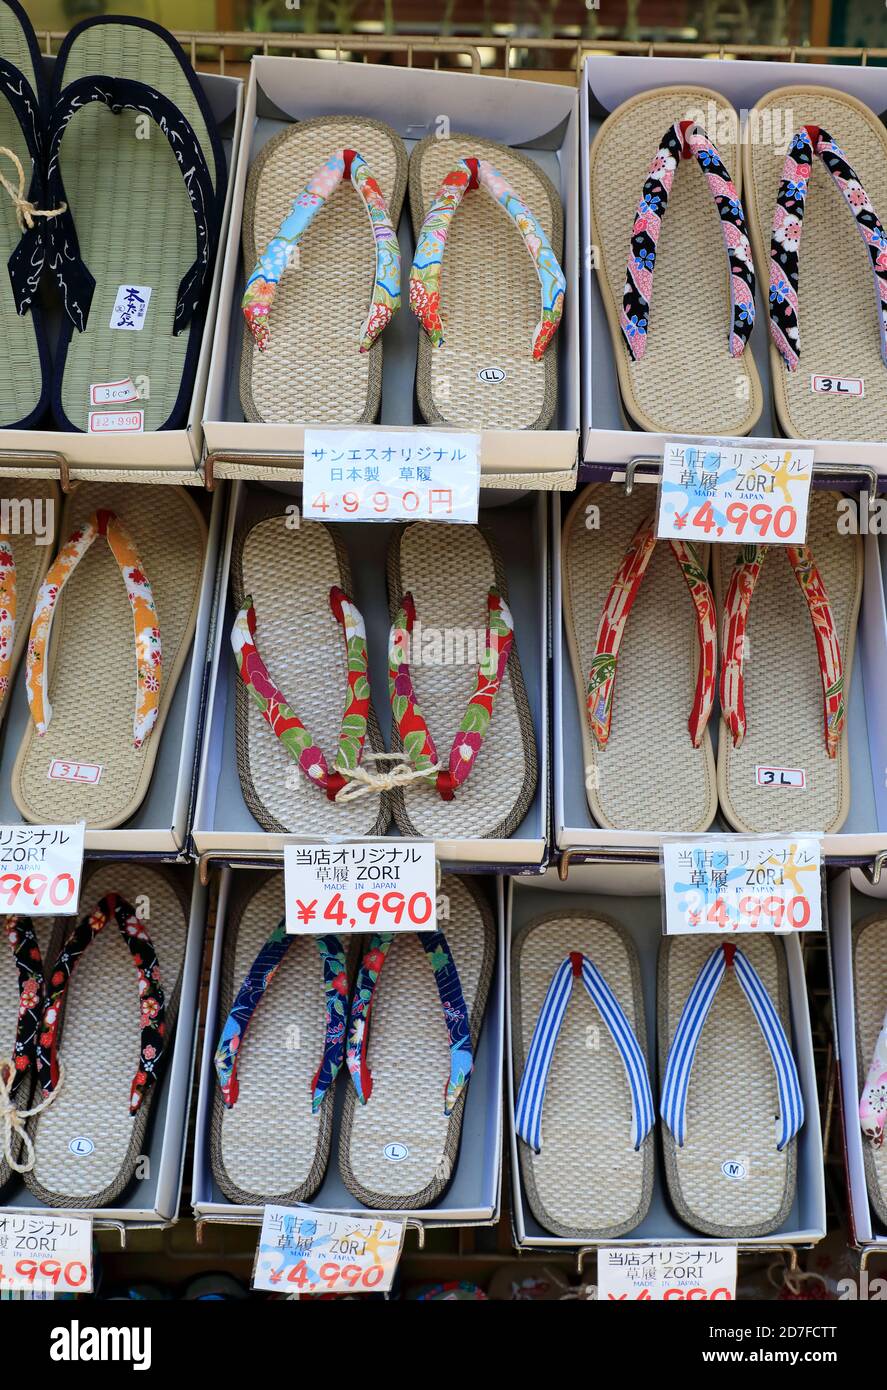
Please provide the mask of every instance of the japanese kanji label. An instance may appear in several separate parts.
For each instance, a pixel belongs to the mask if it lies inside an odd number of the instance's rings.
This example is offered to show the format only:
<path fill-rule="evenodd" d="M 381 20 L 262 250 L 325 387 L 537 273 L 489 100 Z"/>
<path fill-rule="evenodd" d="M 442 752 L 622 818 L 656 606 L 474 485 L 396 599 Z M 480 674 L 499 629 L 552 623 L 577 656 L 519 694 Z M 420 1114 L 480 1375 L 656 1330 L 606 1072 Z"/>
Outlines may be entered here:
<path fill-rule="evenodd" d="M 85 821 L 74 824 L 39 826 L 24 825 L 0 826 L 0 910 L 5 914 L 75 915 L 78 910 L 84 848 Z"/>
<path fill-rule="evenodd" d="M 361 1218 L 326 1212 L 305 1207 L 295 1208 L 266 1205 L 252 1279 L 253 1289 L 281 1293 L 309 1294 L 316 1293 L 382 1292 L 389 1289 L 401 1254 L 405 1229 L 405 1222 L 386 1218 Z"/>
<path fill-rule="evenodd" d="M 598 1251 L 597 1279 L 598 1301 L 731 1301 L 735 1299 L 737 1272 L 737 1247 L 687 1243 L 682 1245 L 666 1244 L 653 1247 L 603 1247 Z"/>
<path fill-rule="evenodd" d="M 436 931 L 436 868 L 434 843 L 388 839 L 375 843 L 323 845 L 284 845 L 284 864 L 287 932 L 297 934 L 347 934 L 357 932 Z"/>
<path fill-rule="evenodd" d="M 809 492 L 813 473 L 813 451 L 777 447 L 748 447 L 667 443 L 664 451 L 657 526 L 657 537 L 719 543 L 802 544 L 806 535 Z"/>
<path fill-rule="evenodd" d="M 690 840 L 664 839 L 662 850 L 666 914 L 665 934 L 685 934 L 764 931 L 788 933 L 821 929 L 820 840 L 815 837 L 761 837 L 745 839 L 734 836 L 707 835 Z"/>
<path fill-rule="evenodd" d="M 0 1291 L 19 1290 L 62 1293 L 90 1293 L 93 1288 L 92 1253 L 92 1220 L 76 1219 L 48 1212 L 37 1214 L 17 1213 L 8 1209 L 0 1217 Z"/>
<path fill-rule="evenodd" d="M 304 456 L 303 512 L 305 518 L 326 521 L 404 521 L 417 520 L 477 524 L 480 471 L 480 435 L 473 433 L 420 430 L 387 432 L 362 430 L 308 429 L 305 433 Z"/>

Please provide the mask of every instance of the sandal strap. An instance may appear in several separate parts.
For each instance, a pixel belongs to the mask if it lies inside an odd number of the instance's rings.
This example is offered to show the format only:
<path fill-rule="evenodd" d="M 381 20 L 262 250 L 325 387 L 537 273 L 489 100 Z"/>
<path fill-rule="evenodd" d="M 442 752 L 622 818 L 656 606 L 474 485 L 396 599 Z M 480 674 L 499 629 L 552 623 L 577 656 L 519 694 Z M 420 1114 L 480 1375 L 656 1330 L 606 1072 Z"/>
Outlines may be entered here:
<path fill-rule="evenodd" d="M 814 156 L 818 156 L 835 183 L 850 211 L 871 260 L 875 286 L 882 357 L 887 364 L 887 235 L 855 171 L 841 148 L 826 131 L 816 125 L 806 125 L 794 135 L 784 163 L 773 219 L 770 248 L 769 316 L 771 337 L 789 371 L 797 371 L 800 358 L 800 344 L 798 314 L 799 255 L 803 222 Z"/>
<path fill-rule="evenodd" d="M 663 1079 L 660 1105 L 662 1118 L 680 1148 L 686 1139 L 686 1111 L 692 1069 L 700 1037 L 715 997 L 728 969 L 733 969 L 764 1037 L 775 1072 L 779 1105 L 778 1151 L 782 1151 L 804 1124 L 804 1104 L 796 1065 L 788 1038 L 773 1002 L 760 977 L 742 950 L 733 943 L 724 943 L 717 946 L 706 959 L 688 995 L 670 1046 Z"/>
<path fill-rule="evenodd" d="M 36 1052 L 37 1074 L 44 1097 L 53 1094 L 59 1082 L 58 1039 L 70 981 L 78 962 L 102 929 L 113 918 L 130 953 L 137 972 L 141 1030 L 139 1066 L 131 1084 L 130 1113 L 135 1114 L 156 1082 L 160 1063 L 166 1048 L 166 1003 L 157 956 L 146 927 L 130 904 L 121 896 L 112 892 L 102 897 L 92 912 L 84 914 L 71 928 L 47 981 L 47 994 Z"/>
<path fill-rule="evenodd" d="M 453 218 L 467 192 L 481 188 L 501 207 L 518 231 L 536 271 L 541 293 L 541 317 L 533 332 L 532 359 L 540 361 L 557 330 L 562 316 L 566 286 L 565 276 L 541 224 L 501 173 L 486 159 L 467 158 L 459 160 L 443 181 L 427 212 L 418 236 L 410 276 L 409 300 L 411 309 L 421 323 L 433 346 L 440 346 L 444 341 L 440 310 L 440 292 L 443 258 Z"/>
<path fill-rule="evenodd" d="M 878 1035 L 860 1099 L 858 1113 L 863 1136 L 870 1141 L 875 1149 L 883 1146 L 885 1122 L 887 1118 L 887 1017 L 885 1017 Z"/>
<path fill-rule="evenodd" d="M 650 169 L 635 216 L 619 321 L 632 360 L 639 361 L 646 352 L 650 320 L 653 276 L 661 227 L 668 203 L 678 160 L 694 157 L 704 175 L 719 215 L 727 255 L 731 300 L 730 353 L 735 359 L 743 354 L 755 319 L 755 270 L 742 202 L 715 146 L 702 129 L 689 120 L 679 120 L 665 132 Z"/>
<path fill-rule="evenodd" d="M 225 1108 L 233 1107 L 239 1096 L 238 1064 L 248 1027 L 275 974 L 297 936 L 287 933 L 283 917 L 261 948 L 242 983 L 224 1024 L 214 1056 L 214 1065 Z M 312 1113 L 317 1113 L 343 1063 L 348 992 L 348 980 L 345 953 L 341 939 L 334 935 L 313 936 L 322 963 L 325 998 L 326 1020 L 323 1052 L 320 1064 L 312 1081 Z"/>
<path fill-rule="evenodd" d="M 48 649 L 58 598 L 77 566 L 97 538 L 104 537 L 120 569 L 132 612 L 136 659 L 137 681 L 136 705 L 133 723 L 133 747 L 139 750 L 149 736 L 158 718 L 162 678 L 162 654 L 159 623 L 150 582 L 142 566 L 132 537 L 115 512 L 100 508 L 86 521 L 77 526 L 50 566 L 38 593 L 29 636 L 26 664 L 26 686 L 30 712 L 39 736 L 45 735 L 53 716 L 48 694 Z"/>
<path fill-rule="evenodd" d="M 367 352 L 386 327 L 401 304 L 401 252 L 385 198 L 364 157 L 354 150 L 344 149 L 333 153 L 293 201 L 277 232 L 269 242 L 248 279 L 242 301 L 242 310 L 248 328 L 259 350 L 266 351 L 270 341 L 269 316 L 277 287 L 286 269 L 298 266 L 296 248 L 318 212 L 346 178 L 360 197 L 368 214 L 375 247 L 375 275 L 370 309 L 360 332 L 360 352 Z"/>
<path fill-rule="evenodd" d="M 7 539 L 0 538 L 0 707 L 7 698 L 11 687 L 17 611 L 17 571 L 11 547 Z"/>
<path fill-rule="evenodd" d="M 44 199 L 44 156 L 43 127 L 39 100 L 24 73 L 5 58 L 0 58 L 0 98 L 4 98 L 12 108 L 23 134 L 32 162 L 32 172 L 27 201 L 28 209 L 35 209 Z M 26 220 L 20 239 L 8 259 L 7 267 L 17 312 L 22 316 L 29 310 L 42 275 L 46 256 L 46 236 L 48 231 L 44 214 L 35 218 L 32 212 L 29 226 Z M 20 227 L 23 223 L 20 202 L 23 190 L 19 191 L 16 201 Z"/>
<path fill-rule="evenodd" d="M 209 291 L 210 277 L 221 225 L 221 204 L 200 141 L 191 125 L 175 104 L 152 87 L 134 80 L 103 75 L 83 77 L 70 83 L 61 92 L 48 119 L 48 151 L 47 186 L 52 204 L 59 207 L 67 203 L 59 160 L 63 137 L 73 118 L 93 101 L 106 105 L 116 116 L 125 109 L 149 116 L 169 142 L 183 178 L 195 219 L 197 255 L 179 283 L 171 332 L 175 337 L 188 327 Z M 54 271 L 63 297 L 65 313 L 79 332 L 85 331 L 96 282 L 82 258 L 73 213 L 68 206 L 49 224 L 50 268 Z"/>
<path fill-rule="evenodd" d="M 390 632 L 389 647 L 389 693 L 394 721 L 407 759 L 417 771 L 427 771 L 428 780 L 434 779 L 442 800 L 452 800 L 458 787 L 465 782 L 475 763 L 491 720 L 495 698 L 501 686 L 513 645 L 514 625 L 510 609 L 498 588 L 492 586 L 487 595 L 488 620 L 486 628 L 484 653 L 478 668 L 475 687 L 453 740 L 446 770 L 440 767 L 435 744 L 415 694 L 409 662 L 409 644 L 416 620 L 415 602 L 410 592 L 404 595 Z"/>
<path fill-rule="evenodd" d="M 18 975 L 19 993 L 18 1019 L 12 1061 L 14 1074 L 9 1085 L 10 1096 L 14 1094 L 25 1075 L 33 1076 L 35 1072 L 38 1038 L 40 1032 L 46 989 L 43 961 L 32 920 L 25 916 L 7 916 L 3 922 L 3 930 L 14 956 Z"/>
<path fill-rule="evenodd" d="M 354 770 L 360 763 L 366 738 L 370 696 L 366 631 L 361 613 L 341 588 L 332 585 L 329 596 L 330 610 L 341 628 L 345 642 L 348 671 L 347 694 L 333 771 L 329 766 L 323 753 L 273 681 L 255 645 L 257 619 L 251 596 L 246 596 L 233 624 L 231 642 L 239 674 L 253 701 L 276 736 L 309 781 L 325 790 L 328 798 L 333 801 L 347 782 L 342 770 Z"/>

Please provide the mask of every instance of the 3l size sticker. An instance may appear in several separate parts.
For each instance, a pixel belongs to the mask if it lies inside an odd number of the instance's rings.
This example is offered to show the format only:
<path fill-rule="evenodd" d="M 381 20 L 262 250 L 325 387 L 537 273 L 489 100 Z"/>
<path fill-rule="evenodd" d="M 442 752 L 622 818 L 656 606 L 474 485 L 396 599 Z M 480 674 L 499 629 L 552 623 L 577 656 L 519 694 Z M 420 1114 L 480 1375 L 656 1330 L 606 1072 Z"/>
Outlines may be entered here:
<path fill-rule="evenodd" d="M 466 432 L 309 429 L 305 431 L 304 454 L 303 513 L 306 518 L 327 521 L 402 521 L 419 520 L 477 524 L 480 478 L 480 435 Z"/>
<path fill-rule="evenodd" d="M 758 765 L 755 769 L 755 777 L 756 785 L 763 787 L 788 788 L 802 790 L 806 789 L 806 773 L 804 769 L 794 768 L 763 766 Z"/>
<path fill-rule="evenodd" d="M 436 864 L 433 842 L 387 840 L 376 844 L 284 845 L 286 932 L 296 934 L 311 934 L 412 931 L 436 931 Z"/>
<path fill-rule="evenodd" d="M 128 377 L 119 381 L 114 382 L 93 384 L 90 388 L 90 403 L 94 406 L 121 406 L 130 404 L 140 399 L 138 391 L 132 379 Z"/>
<path fill-rule="evenodd" d="M 95 764 L 55 759 L 49 765 L 48 776 L 49 780 L 95 785 L 100 781 L 103 767 Z"/>
<path fill-rule="evenodd" d="M 92 1254 L 92 1219 L 75 1219 L 64 1215 L 44 1211 L 30 1215 L 26 1212 L 16 1212 L 14 1218 L 0 1221 L 0 1291 L 18 1291 L 66 1293 L 90 1293 L 93 1287 Z"/>
<path fill-rule="evenodd" d="M 736 1294 L 737 1266 L 737 1246 L 695 1244 L 665 1244 L 649 1247 L 601 1248 L 597 1254 L 598 1301 L 734 1301 Z"/>
<path fill-rule="evenodd" d="M 811 375 L 811 389 L 814 393 L 860 397 L 864 397 L 864 379 L 852 377 L 838 377 L 819 375 Z"/>
<path fill-rule="evenodd" d="M 144 411 L 140 409 L 90 411 L 88 415 L 88 433 L 93 434 L 128 433 L 144 432 Z"/>
<path fill-rule="evenodd" d="M 141 331 L 144 326 L 152 291 L 151 287 L 130 285 L 121 285 L 118 289 L 109 325 L 111 329 L 130 331 Z"/>
<path fill-rule="evenodd" d="M 84 847 L 85 822 L 81 821 L 75 824 L 59 825 L 0 826 L 0 908 L 6 914 L 75 915 L 78 909 Z"/>
<path fill-rule="evenodd" d="M 405 1223 L 398 1220 L 354 1217 L 302 1207 L 298 1209 L 266 1205 L 252 1280 L 253 1289 L 291 1294 L 382 1292 L 390 1288 L 403 1246 Z"/>
<path fill-rule="evenodd" d="M 718 934 L 755 931 L 788 932 L 821 930 L 820 841 L 815 837 L 760 837 L 748 839 L 733 836 L 705 835 L 689 840 L 664 838 L 662 850 L 666 934 Z"/>
<path fill-rule="evenodd" d="M 813 451 L 775 447 L 771 448 L 667 443 L 664 450 L 657 525 L 657 537 L 720 543 L 802 544 L 806 536 L 809 493 L 813 472 Z"/>

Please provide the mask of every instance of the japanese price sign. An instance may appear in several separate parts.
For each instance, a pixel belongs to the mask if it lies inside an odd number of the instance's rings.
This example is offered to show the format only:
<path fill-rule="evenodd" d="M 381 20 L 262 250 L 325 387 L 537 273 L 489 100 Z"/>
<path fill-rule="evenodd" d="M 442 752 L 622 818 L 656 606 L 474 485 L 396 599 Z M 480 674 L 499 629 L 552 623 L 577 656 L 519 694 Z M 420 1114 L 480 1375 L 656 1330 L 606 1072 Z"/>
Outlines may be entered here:
<path fill-rule="evenodd" d="M 314 934 L 385 931 L 436 931 L 436 863 L 433 843 L 387 839 L 377 843 L 322 845 L 284 845 L 284 863 L 287 933 Z"/>
<path fill-rule="evenodd" d="M 733 1246 L 680 1245 L 668 1244 L 652 1247 L 602 1247 L 598 1252 L 597 1275 L 599 1301 L 731 1301 L 735 1299 L 737 1272 L 737 1248 Z"/>
<path fill-rule="evenodd" d="M 764 931 L 784 932 L 821 930 L 820 843 L 817 837 L 762 837 L 750 839 L 712 835 L 689 840 L 663 840 L 662 856 L 665 886 L 666 934 L 685 934 Z"/>
<path fill-rule="evenodd" d="M 0 1215 L 0 1291 L 23 1290 L 36 1292 L 87 1293 L 93 1289 L 92 1256 L 92 1222 L 88 1219 L 74 1219 L 48 1212 L 37 1214 L 18 1213 L 8 1210 Z"/>
<path fill-rule="evenodd" d="M 0 910 L 8 914 L 74 915 L 78 910 L 83 859 L 85 822 L 67 825 L 29 826 L 24 825 L 0 826 Z"/>
<path fill-rule="evenodd" d="M 401 1254 L 406 1224 L 399 1220 L 354 1217 L 306 1208 L 290 1208 L 269 1205 L 265 1207 L 252 1284 L 254 1289 L 280 1293 L 311 1294 L 318 1293 L 383 1292 L 389 1289 Z"/>
<path fill-rule="evenodd" d="M 477 524 L 480 472 L 480 435 L 464 432 L 307 429 L 304 436 L 303 513 L 306 518 L 327 521 L 368 521 L 399 522 L 417 520 Z"/>
<path fill-rule="evenodd" d="M 813 473 L 813 451 L 774 447 L 748 447 L 667 443 L 664 451 L 657 526 L 657 537 L 720 543 L 802 544 L 806 535 L 809 492 Z"/>

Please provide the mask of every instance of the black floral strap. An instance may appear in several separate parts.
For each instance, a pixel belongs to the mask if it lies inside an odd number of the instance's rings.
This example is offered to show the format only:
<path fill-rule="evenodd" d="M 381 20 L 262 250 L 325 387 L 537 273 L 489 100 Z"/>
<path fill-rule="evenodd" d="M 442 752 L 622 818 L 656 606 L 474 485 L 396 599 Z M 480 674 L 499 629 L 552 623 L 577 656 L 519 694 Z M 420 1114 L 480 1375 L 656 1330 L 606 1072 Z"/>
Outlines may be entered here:
<path fill-rule="evenodd" d="M 39 101 L 25 75 L 6 59 L 0 57 L 0 94 L 11 106 L 20 126 L 33 163 L 33 171 L 28 196 L 30 203 L 41 204 L 44 196 L 43 165 L 43 137 Z M 44 268 L 46 253 L 46 225 L 36 219 L 31 226 L 25 228 L 7 263 L 16 309 L 20 316 L 28 312 Z M 7 174 L 6 168 L 0 168 L 0 173 Z"/>
<path fill-rule="evenodd" d="M 81 917 L 71 929 L 48 980 L 48 991 L 36 1053 L 37 1074 L 44 1096 L 51 1096 L 59 1082 L 58 1036 L 69 984 L 77 963 L 97 935 L 113 917 L 130 952 L 137 971 L 141 1018 L 141 1044 L 139 1066 L 131 1086 L 130 1112 L 135 1115 L 155 1081 L 165 1046 L 165 1002 L 156 953 L 147 931 L 130 904 L 117 894 L 111 893 L 100 899 L 95 909 Z"/>
<path fill-rule="evenodd" d="M 57 207 L 66 201 L 59 160 L 62 138 L 72 119 L 91 102 L 103 102 L 115 115 L 126 109 L 149 116 L 164 134 L 177 160 L 194 213 L 197 232 L 197 257 L 179 284 L 172 331 L 175 336 L 188 326 L 207 291 L 220 228 L 220 207 L 213 180 L 197 135 L 181 111 L 158 91 L 142 83 L 117 77 L 96 76 L 79 79 L 62 90 L 49 119 L 48 186 L 50 198 Z M 56 275 L 63 296 L 65 311 L 79 332 L 85 329 L 96 281 L 81 257 L 74 220 L 70 209 L 55 219 L 50 229 L 50 267 Z"/>
<path fill-rule="evenodd" d="M 818 156 L 835 182 L 852 214 L 871 260 L 876 289 L 878 321 L 882 356 L 887 364 L 887 236 L 858 177 L 843 151 L 826 131 L 815 125 L 806 125 L 793 138 L 783 167 L 771 232 L 769 307 L 771 337 L 789 371 L 797 371 L 800 358 L 798 313 L 799 252 L 805 207 L 814 156 Z"/>
<path fill-rule="evenodd" d="M 42 957 L 31 918 L 23 916 L 9 916 L 4 919 L 3 929 L 14 956 L 18 974 L 19 994 L 18 1019 L 12 1061 L 14 1076 L 9 1084 L 10 1094 L 14 1095 L 24 1076 L 34 1075 L 40 1029 L 46 989 Z"/>

